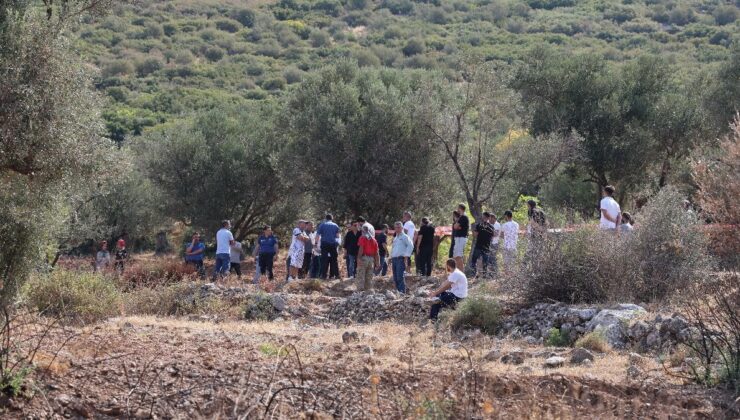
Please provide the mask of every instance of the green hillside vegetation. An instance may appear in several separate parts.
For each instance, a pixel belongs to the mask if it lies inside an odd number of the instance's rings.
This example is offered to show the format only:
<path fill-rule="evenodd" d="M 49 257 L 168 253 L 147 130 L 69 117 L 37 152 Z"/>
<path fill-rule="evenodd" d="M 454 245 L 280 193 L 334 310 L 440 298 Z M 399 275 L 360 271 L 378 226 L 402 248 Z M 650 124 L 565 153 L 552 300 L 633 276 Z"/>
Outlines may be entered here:
<path fill-rule="evenodd" d="M 110 98 L 103 115 L 111 138 L 119 142 L 143 130 L 217 105 L 234 104 L 280 96 L 314 70 L 345 56 L 355 59 L 360 66 L 437 70 L 451 77 L 457 72 L 461 56 L 473 55 L 506 63 L 517 63 L 536 46 L 569 54 L 591 53 L 608 62 L 623 62 L 648 54 L 661 55 L 685 81 L 711 73 L 731 55 L 733 39 L 738 36 L 738 2 L 711 0 L 625 0 L 621 2 L 598 0 L 460 0 L 447 2 L 399 0 L 237 1 L 222 2 L 189 0 L 140 2 L 115 6 L 104 18 L 86 17 L 86 22 L 77 28 L 79 49 L 85 60 L 100 68 L 95 85 Z"/>

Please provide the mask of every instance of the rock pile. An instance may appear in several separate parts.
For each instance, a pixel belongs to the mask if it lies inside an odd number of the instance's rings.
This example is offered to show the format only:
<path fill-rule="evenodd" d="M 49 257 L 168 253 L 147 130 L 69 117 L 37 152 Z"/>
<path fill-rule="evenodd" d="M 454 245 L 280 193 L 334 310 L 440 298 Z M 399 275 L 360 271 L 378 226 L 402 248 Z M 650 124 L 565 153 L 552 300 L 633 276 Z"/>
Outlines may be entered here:
<path fill-rule="evenodd" d="M 521 338 L 532 337 L 536 339 L 547 337 L 551 328 L 559 328 L 562 334 L 572 341 L 576 339 L 587 332 L 586 324 L 594 318 L 600 309 L 595 308 L 584 308 L 570 307 L 562 303 L 542 303 L 523 309 L 503 323 L 503 332 L 509 334 L 514 338 Z"/>
<path fill-rule="evenodd" d="M 366 323 L 384 321 L 416 322 L 425 318 L 429 310 L 429 305 L 424 298 L 417 296 L 400 295 L 393 291 L 388 290 L 381 293 L 368 292 L 364 293 L 360 292 L 355 293 L 345 299 L 341 300 L 330 309 L 327 315 L 328 320 L 343 323 L 351 322 Z"/>

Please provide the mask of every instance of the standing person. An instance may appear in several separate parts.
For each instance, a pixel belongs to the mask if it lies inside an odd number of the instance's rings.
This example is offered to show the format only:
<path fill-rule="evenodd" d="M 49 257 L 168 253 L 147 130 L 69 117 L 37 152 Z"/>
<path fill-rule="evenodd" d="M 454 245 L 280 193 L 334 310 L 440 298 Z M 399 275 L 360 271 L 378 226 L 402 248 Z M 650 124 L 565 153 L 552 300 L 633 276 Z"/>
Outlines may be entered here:
<path fill-rule="evenodd" d="M 383 224 L 380 231 L 376 235 L 376 240 L 379 246 L 379 251 L 380 263 L 376 270 L 375 275 L 379 274 L 383 276 L 387 275 L 388 264 L 386 259 L 388 256 L 387 242 L 388 238 L 387 234 L 389 228 L 387 224 Z"/>
<path fill-rule="evenodd" d="M 422 276 L 430 277 L 433 269 L 433 258 L 434 244 L 435 228 L 430 222 L 429 218 L 424 217 L 421 222 L 421 226 L 418 231 L 415 243 L 417 272 Z"/>
<path fill-rule="evenodd" d="M 528 205 L 528 222 L 527 229 L 528 239 L 526 256 L 528 261 L 532 261 L 537 258 L 537 253 L 541 247 L 541 244 L 545 238 L 547 230 L 547 224 L 545 212 L 538 206 L 535 200 L 530 199 L 527 203 Z"/>
<path fill-rule="evenodd" d="M 357 218 L 358 226 L 358 230 L 360 234 L 363 232 L 364 228 L 367 228 L 373 238 L 376 234 L 376 232 L 374 226 L 365 220 L 367 219 L 361 216 Z"/>
<path fill-rule="evenodd" d="M 263 229 L 263 233 L 258 238 L 258 242 L 255 248 L 255 255 L 258 259 L 259 270 L 261 275 L 267 274 L 268 280 L 272 281 L 274 277 L 273 268 L 274 259 L 278 252 L 278 239 L 275 237 L 270 225 L 266 225 Z"/>
<path fill-rule="evenodd" d="M 391 255 L 393 277 L 397 290 L 402 293 L 406 293 L 406 288 L 404 279 L 405 263 L 411 255 L 413 251 L 413 244 L 410 238 L 403 230 L 403 223 L 399 221 L 394 224 L 395 236 L 392 244 Z"/>
<path fill-rule="evenodd" d="M 633 226 L 634 222 L 630 213 L 626 212 L 622 212 L 621 222 L 619 225 L 619 229 L 620 233 L 631 234 L 635 228 Z"/>
<path fill-rule="evenodd" d="M 310 270 L 309 277 L 315 279 L 321 277 L 321 253 L 320 244 L 317 243 L 318 235 L 315 229 L 309 236 L 311 244 L 312 250 Z"/>
<path fill-rule="evenodd" d="M 237 279 L 241 281 L 241 261 L 243 258 L 243 247 L 241 242 L 235 241 L 230 248 L 230 267 L 229 272 L 234 271 L 237 275 Z"/>
<path fill-rule="evenodd" d="M 223 277 L 228 273 L 230 266 L 230 248 L 235 242 L 232 232 L 230 230 L 231 225 L 229 220 L 223 220 L 220 228 L 216 235 L 216 240 L 217 244 L 215 265 L 212 277 L 214 281 Z"/>
<path fill-rule="evenodd" d="M 289 251 L 289 257 L 290 261 L 289 268 L 289 274 L 288 281 L 292 281 L 298 277 L 299 270 L 303 267 L 303 263 L 305 252 L 305 244 L 309 239 L 305 232 L 306 224 L 305 220 L 300 220 L 292 233 L 292 239 Z"/>
<path fill-rule="evenodd" d="M 373 289 L 372 281 L 374 268 L 379 266 L 380 260 L 379 247 L 377 242 L 368 226 L 363 225 L 361 235 L 358 241 L 357 266 L 357 289 L 362 291 L 371 290 Z"/>
<path fill-rule="evenodd" d="M 327 214 L 323 223 L 318 227 L 316 240 L 320 247 L 321 253 L 321 278 L 325 279 L 330 278 L 339 278 L 338 253 L 338 246 L 340 234 L 340 227 L 333 222 L 333 218 L 331 214 Z"/>
<path fill-rule="evenodd" d="M 476 239 L 475 244 L 470 261 L 470 267 L 474 277 L 477 273 L 477 262 L 480 257 L 482 260 L 482 266 L 483 276 L 488 275 L 488 268 L 490 253 L 490 246 L 494 233 L 493 227 L 489 222 L 491 213 L 487 212 L 483 212 L 483 217 L 481 222 L 476 224 L 473 234 Z"/>
<path fill-rule="evenodd" d="M 491 272 L 495 277 L 498 273 L 498 262 L 497 258 L 499 250 L 500 238 L 501 230 L 501 226 L 500 221 L 499 223 L 495 214 L 491 213 L 489 220 L 494 230 L 494 234 L 491 243 L 490 257 L 489 260 L 491 267 Z"/>
<path fill-rule="evenodd" d="M 409 237 L 414 245 L 416 243 L 416 227 L 412 220 L 412 215 L 410 211 L 404 211 L 402 218 L 404 231 Z M 407 273 L 409 275 L 411 275 L 411 258 L 409 257 L 406 263 Z M 416 253 L 416 247 L 413 252 Z"/>
<path fill-rule="evenodd" d="M 438 315 L 441 309 L 447 307 L 455 309 L 457 303 L 468 296 L 468 282 L 467 278 L 463 272 L 457 268 L 457 262 L 453 259 L 448 259 L 446 263 L 446 268 L 448 275 L 447 280 L 436 290 L 429 293 L 429 298 L 439 297 L 439 301 L 432 305 L 430 312 L 430 319 L 435 322 L 438 318 Z"/>
<path fill-rule="evenodd" d="M 450 238 L 451 239 L 450 244 L 450 246 L 448 254 L 448 258 L 454 258 L 455 239 L 454 232 L 454 227 L 457 222 L 459 218 L 459 213 L 456 209 L 452 214 L 452 221 L 453 233 Z"/>
<path fill-rule="evenodd" d="M 108 249 L 108 244 L 105 240 L 100 243 L 100 248 L 96 255 L 94 270 L 97 272 L 110 267 L 111 261 L 110 253 Z"/>
<path fill-rule="evenodd" d="M 503 240 L 503 256 L 504 270 L 507 275 L 509 274 L 516 263 L 518 250 L 517 249 L 519 230 L 519 224 L 513 220 L 513 215 L 511 211 L 508 210 L 504 212 L 505 222 L 502 226 L 501 231 L 501 237 Z"/>
<path fill-rule="evenodd" d="M 115 269 L 117 273 L 122 274 L 124 270 L 125 262 L 128 260 L 129 256 L 126 246 L 125 240 L 121 238 L 117 242 L 117 247 L 115 257 Z"/>
<path fill-rule="evenodd" d="M 312 222 L 307 221 L 305 225 L 305 233 L 308 239 L 308 240 L 304 242 L 304 254 L 303 265 L 299 271 L 298 278 L 307 278 L 310 274 L 311 265 L 312 261 L 313 245 L 315 237 L 314 227 Z"/>
<path fill-rule="evenodd" d="M 466 213 L 466 205 L 461 203 L 457 206 L 457 209 L 459 216 L 456 222 L 453 226 L 454 247 L 453 252 L 453 257 L 457 263 L 457 268 L 462 270 L 464 266 L 464 253 L 468 238 L 470 227 L 469 219 Z"/>
<path fill-rule="evenodd" d="M 607 185 L 603 190 L 603 197 L 600 203 L 600 211 L 601 215 L 599 228 L 602 230 L 617 231 L 621 218 L 621 210 L 619 205 L 613 197 L 615 190 L 613 186 Z"/>
<path fill-rule="evenodd" d="M 347 277 L 352 280 L 356 274 L 356 258 L 358 250 L 358 241 L 361 234 L 358 229 L 358 222 L 354 222 L 349 225 L 343 241 L 343 247 L 345 251 L 345 255 L 347 271 Z"/>
<path fill-rule="evenodd" d="M 205 278 L 205 271 L 203 261 L 205 250 L 205 246 L 201 240 L 201 236 L 198 232 L 194 232 L 192 236 L 191 241 L 185 252 L 185 258 L 186 264 L 190 264 L 194 265 L 201 279 Z"/>

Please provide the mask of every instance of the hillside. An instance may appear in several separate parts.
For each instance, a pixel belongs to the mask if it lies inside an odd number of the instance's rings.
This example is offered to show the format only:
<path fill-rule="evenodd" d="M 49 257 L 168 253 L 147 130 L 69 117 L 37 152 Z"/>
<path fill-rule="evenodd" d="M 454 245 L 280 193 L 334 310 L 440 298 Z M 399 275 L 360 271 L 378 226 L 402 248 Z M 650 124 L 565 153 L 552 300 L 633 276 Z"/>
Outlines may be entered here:
<path fill-rule="evenodd" d="M 96 87 L 110 99 L 103 114 L 112 138 L 119 141 L 157 124 L 219 104 L 241 102 L 281 95 L 306 74 L 340 57 L 353 57 L 362 66 L 433 69 L 452 74 L 462 55 L 472 54 L 513 64 L 533 47 L 542 45 L 565 52 L 593 52 L 607 60 L 619 62 L 647 54 L 662 55 L 692 76 L 712 68 L 728 58 L 733 35 L 738 33 L 738 3 L 713 0 L 658 0 L 613 2 L 601 0 L 459 0 L 451 2 L 398 0 L 238 1 L 189 0 L 185 1 L 156 1 L 116 6 L 108 16 L 98 19 L 90 17 L 78 29 L 78 48 L 85 59 L 100 69 Z"/>

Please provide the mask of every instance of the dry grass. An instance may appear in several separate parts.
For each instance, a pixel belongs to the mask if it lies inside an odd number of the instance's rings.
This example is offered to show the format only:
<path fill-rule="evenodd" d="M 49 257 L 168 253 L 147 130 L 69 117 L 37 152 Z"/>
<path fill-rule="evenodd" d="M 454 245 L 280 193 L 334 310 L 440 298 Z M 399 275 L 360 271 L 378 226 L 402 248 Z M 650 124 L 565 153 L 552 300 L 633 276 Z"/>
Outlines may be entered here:
<path fill-rule="evenodd" d="M 574 347 L 583 347 L 583 348 L 601 353 L 606 353 L 611 351 L 611 348 L 604 336 L 603 333 L 594 331 L 586 334 L 575 341 Z"/>

